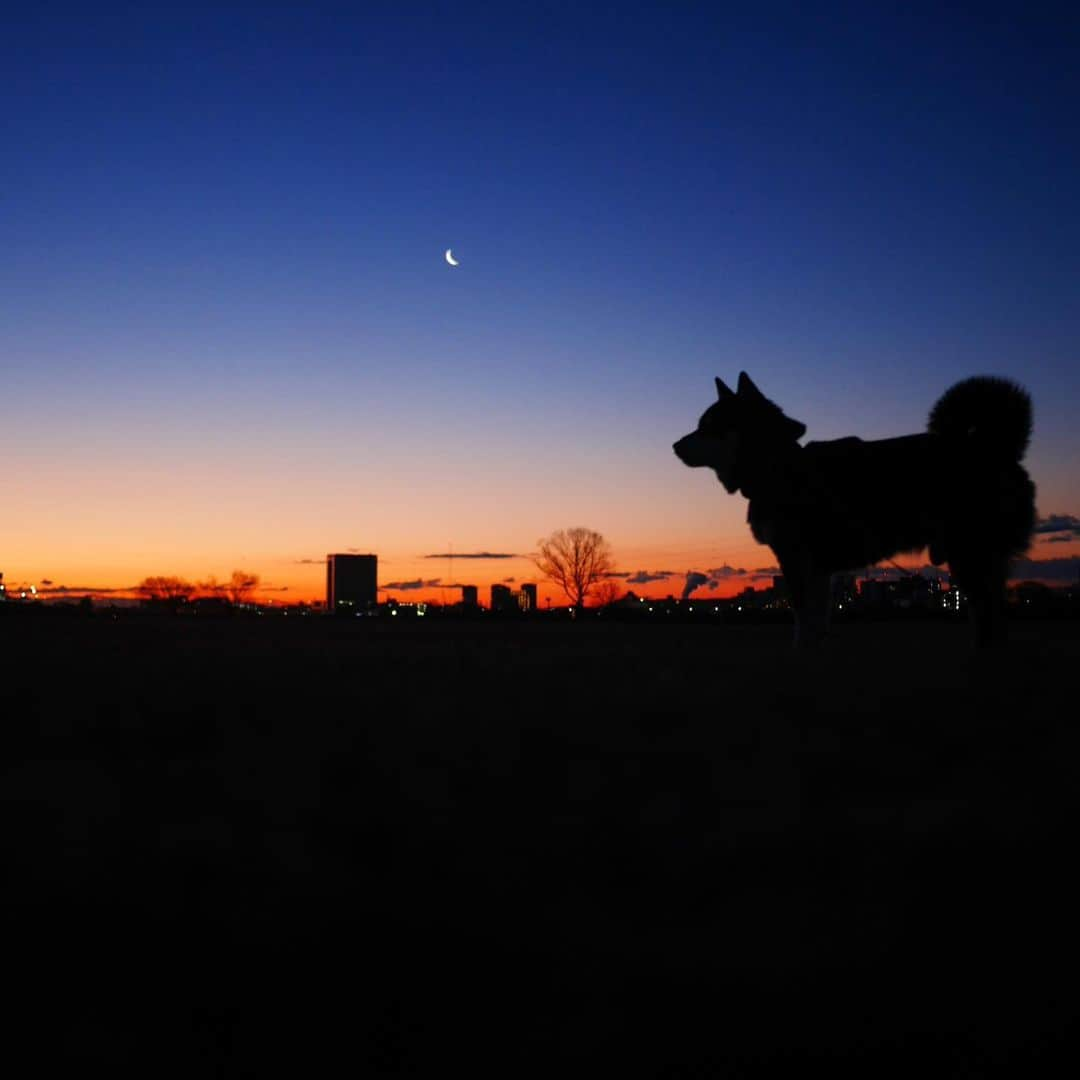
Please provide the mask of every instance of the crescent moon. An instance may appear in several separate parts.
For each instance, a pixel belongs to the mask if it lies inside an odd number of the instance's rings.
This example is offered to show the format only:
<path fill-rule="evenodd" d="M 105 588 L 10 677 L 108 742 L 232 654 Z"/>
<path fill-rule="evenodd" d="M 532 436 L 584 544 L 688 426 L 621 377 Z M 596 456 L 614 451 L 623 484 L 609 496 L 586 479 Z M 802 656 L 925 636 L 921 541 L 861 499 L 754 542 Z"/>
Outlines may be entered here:
<path fill-rule="evenodd" d="M 445 258 L 447 262 L 450 266 L 459 266 L 459 261 L 454 258 L 452 254 L 452 249 L 447 249 L 445 253 Z"/>

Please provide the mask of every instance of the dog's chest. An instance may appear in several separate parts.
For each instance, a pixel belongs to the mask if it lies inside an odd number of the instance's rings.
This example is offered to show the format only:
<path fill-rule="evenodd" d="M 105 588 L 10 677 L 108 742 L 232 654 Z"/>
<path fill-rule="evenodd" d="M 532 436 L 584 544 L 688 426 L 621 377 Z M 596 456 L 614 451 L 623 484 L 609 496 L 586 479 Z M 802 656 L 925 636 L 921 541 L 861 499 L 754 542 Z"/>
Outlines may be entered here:
<path fill-rule="evenodd" d="M 775 524 L 772 520 L 748 513 L 748 521 L 753 537 L 761 544 L 772 546 L 776 538 L 777 532 Z"/>

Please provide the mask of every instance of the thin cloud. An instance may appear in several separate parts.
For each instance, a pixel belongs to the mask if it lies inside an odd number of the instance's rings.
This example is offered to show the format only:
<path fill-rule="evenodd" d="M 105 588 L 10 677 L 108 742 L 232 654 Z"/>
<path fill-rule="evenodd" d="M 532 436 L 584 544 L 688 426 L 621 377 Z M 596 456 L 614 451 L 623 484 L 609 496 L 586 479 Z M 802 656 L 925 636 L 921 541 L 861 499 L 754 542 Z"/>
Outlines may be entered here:
<path fill-rule="evenodd" d="M 708 569 L 704 573 L 697 571 L 688 571 L 684 591 L 684 599 L 688 596 L 689 592 L 704 587 L 713 592 L 728 580 L 738 578 L 754 581 L 770 581 L 782 571 L 777 567 L 767 567 L 750 570 L 725 564 L 722 566 Z M 691 574 L 694 580 L 691 585 Z"/>
<path fill-rule="evenodd" d="M 325 565 L 327 561 L 326 559 L 321 559 L 305 558 L 303 559 L 295 560 L 295 565 Z"/>
<path fill-rule="evenodd" d="M 1080 518 L 1069 514 L 1051 514 L 1044 518 L 1039 519 L 1034 529 L 1035 534 L 1042 534 L 1068 532 L 1074 536 L 1080 536 Z"/>
<path fill-rule="evenodd" d="M 664 581 L 674 576 L 674 573 L 669 571 L 659 571 L 651 573 L 644 570 L 640 570 L 626 579 L 628 584 L 636 584 L 640 585 L 658 581 Z"/>
<path fill-rule="evenodd" d="M 462 559 L 495 560 L 521 558 L 526 557 L 513 553 L 496 553 L 484 551 L 468 553 L 448 552 L 422 555 L 423 559 Z"/>
<path fill-rule="evenodd" d="M 396 582 L 391 582 L 379 587 L 381 591 L 412 591 L 427 588 L 439 587 L 441 579 L 436 578 L 431 580 L 417 579 L 408 581 Z"/>
<path fill-rule="evenodd" d="M 41 587 L 36 591 L 40 594 L 77 594 L 108 595 L 138 591 L 136 586 L 124 587 L 97 587 L 58 585 L 47 584 L 43 581 Z"/>

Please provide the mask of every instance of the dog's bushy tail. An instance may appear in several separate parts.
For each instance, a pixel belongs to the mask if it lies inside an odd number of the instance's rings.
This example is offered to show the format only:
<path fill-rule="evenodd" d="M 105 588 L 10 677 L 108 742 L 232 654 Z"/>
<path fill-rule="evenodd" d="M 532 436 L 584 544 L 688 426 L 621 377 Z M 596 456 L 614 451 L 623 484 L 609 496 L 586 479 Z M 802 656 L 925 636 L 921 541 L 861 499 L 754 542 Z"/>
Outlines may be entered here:
<path fill-rule="evenodd" d="M 1009 380 L 994 376 L 976 376 L 957 383 L 944 393 L 930 412 L 928 426 L 930 433 L 964 444 L 973 451 L 999 461 L 1019 462 L 1027 447 L 1032 432 L 1032 410 L 1030 397 L 1024 389 Z"/>

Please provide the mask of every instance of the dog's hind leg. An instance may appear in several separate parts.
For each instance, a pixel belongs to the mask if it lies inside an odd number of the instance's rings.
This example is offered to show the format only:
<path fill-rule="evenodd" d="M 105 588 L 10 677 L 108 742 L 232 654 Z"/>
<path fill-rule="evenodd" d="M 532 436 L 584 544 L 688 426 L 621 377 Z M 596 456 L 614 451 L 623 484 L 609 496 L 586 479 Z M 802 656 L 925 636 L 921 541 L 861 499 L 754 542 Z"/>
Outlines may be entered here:
<path fill-rule="evenodd" d="M 954 584 L 968 597 L 974 648 L 979 649 L 1004 644 L 1006 636 L 1005 587 L 1008 571 L 1008 560 L 1002 557 L 989 556 L 970 560 L 960 559 L 950 562 L 950 573 Z"/>
<path fill-rule="evenodd" d="M 830 575 L 819 572 L 815 572 L 806 579 L 804 590 L 804 601 L 802 609 L 796 612 L 795 645 L 800 648 L 813 647 L 821 644 L 828 635 L 829 623 Z"/>

